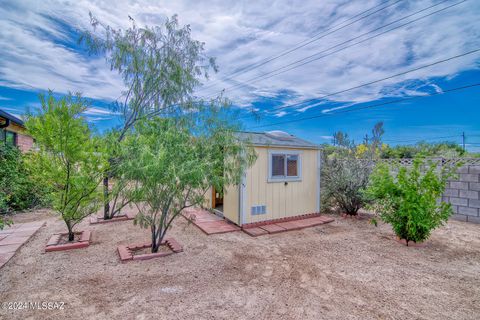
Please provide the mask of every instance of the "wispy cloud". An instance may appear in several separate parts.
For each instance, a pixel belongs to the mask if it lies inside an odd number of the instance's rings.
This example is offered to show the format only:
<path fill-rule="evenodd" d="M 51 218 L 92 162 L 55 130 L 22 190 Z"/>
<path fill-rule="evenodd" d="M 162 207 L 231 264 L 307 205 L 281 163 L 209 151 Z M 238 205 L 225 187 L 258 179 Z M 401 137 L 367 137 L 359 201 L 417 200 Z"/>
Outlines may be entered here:
<path fill-rule="evenodd" d="M 286 113 L 288 112 L 282 111 L 280 111 L 274 114 L 274 116 L 278 118 L 280 118 L 288 114 Z"/>
<path fill-rule="evenodd" d="M 329 140 L 333 139 L 333 136 L 327 135 L 323 135 L 318 138 L 320 138 L 325 140 Z"/>
<path fill-rule="evenodd" d="M 89 115 L 121 115 L 119 114 L 121 113 L 110 110 L 102 108 L 94 107 L 90 107 L 82 114 Z"/>
<path fill-rule="evenodd" d="M 228 78 L 232 72 L 252 66 L 289 49 L 295 44 L 306 41 L 369 7 L 379 4 L 382 0 L 355 1 L 339 0 L 307 0 L 295 6 L 286 0 L 273 2 L 225 1 L 205 3 L 185 0 L 161 2 L 120 0 L 113 5 L 109 1 L 87 0 L 69 2 L 20 0 L 8 2 L 0 7 L 2 36 L 0 40 L 0 85 L 14 88 L 42 90 L 52 89 L 61 93 L 81 91 L 87 97 L 108 100 L 116 99 L 123 88 L 121 78 L 110 70 L 104 59 L 88 57 L 74 45 L 76 34 L 71 30 L 89 28 L 89 10 L 102 21 L 114 27 L 125 27 L 129 26 L 128 15 L 132 16 L 140 26 L 162 24 L 166 17 L 178 13 L 182 24 L 191 24 L 194 38 L 205 42 L 209 54 L 217 57 L 220 70 L 207 84 L 211 89 L 198 91 L 201 96 L 212 96 L 227 87 L 226 95 L 242 108 L 250 108 L 253 102 L 265 99 L 277 99 L 279 94 L 287 89 L 291 95 L 282 99 L 301 101 L 358 85 L 479 47 L 478 24 L 480 17 L 480 2 L 468 1 L 456 7 L 319 60 L 264 80 L 252 82 L 252 79 L 343 42 L 432 4 L 433 0 L 410 1 L 392 7 L 280 58 L 247 72 Z M 399 90 L 393 93 L 387 91 L 403 81 L 414 80 L 426 83 L 434 77 L 452 77 L 465 70 L 477 68 L 478 54 L 457 60 L 369 86 L 364 88 L 329 97 L 334 102 L 360 103 L 394 95 L 417 94 L 413 91 Z M 315 106 L 304 105 L 297 108 L 296 112 L 305 112 Z M 241 88 L 227 89 L 238 83 L 249 84 Z M 430 84 L 433 90 L 439 90 L 434 84 Z M 285 116 L 278 111 L 274 116 Z"/>
<path fill-rule="evenodd" d="M 323 109 L 321 112 L 325 114 L 340 110 L 348 108 L 356 104 L 349 103 L 351 104 L 346 104 L 339 106 L 326 109 Z"/>

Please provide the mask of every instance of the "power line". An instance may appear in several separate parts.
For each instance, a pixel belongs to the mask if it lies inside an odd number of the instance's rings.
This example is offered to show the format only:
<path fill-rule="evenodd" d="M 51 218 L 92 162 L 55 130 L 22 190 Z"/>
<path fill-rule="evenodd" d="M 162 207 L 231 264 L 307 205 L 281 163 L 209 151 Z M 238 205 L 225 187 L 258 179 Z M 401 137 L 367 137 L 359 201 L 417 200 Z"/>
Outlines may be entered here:
<path fill-rule="evenodd" d="M 325 37 L 336 32 L 354 24 L 355 23 L 375 14 L 388 8 L 402 1 L 403 0 L 399 0 L 357 19 L 345 25 L 345 23 L 354 19 L 368 12 L 391 1 L 388 0 L 381 3 L 359 13 L 351 17 L 343 22 L 333 26 L 319 33 L 317 33 L 309 37 L 311 40 L 304 40 L 298 43 L 292 48 L 282 52 L 280 54 L 271 56 L 265 60 L 260 62 L 248 65 L 244 68 L 230 74 L 220 80 L 226 80 L 235 75 L 243 74 L 249 71 L 253 70 L 279 58 L 280 58 L 304 47 Z M 207 90 L 215 86 L 215 82 L 206 87 L 200 90 Z M 343 24 L 343 26 L 339 26 Z"/>
<path fill-rule="evenodd" d="M 399 140 L 384 139 L 381 141 L 390 142 L 412 142 L 430 140 L 445 139 L 454 138 L 458 138 L 462 136 L 460 135 L 451 135 L 449 136 L 440 136 L 436 137 L 415 139 Z"/>
<path fill-rule="evenodd" d="M 449 0 L 445 0 L 443 1 L 420 10 L 396 20 L 355 37 L 336 45 L 316 53 L 307 57 L 303 58 L 271 71 L 255 77 L 248 80 L 225 89 L 227 91 L 235 88 L 239 88 L 247 86 L 252 83 L 267 79 L 278 75 L 323 58 L 344 50 L 351 47 L 367 41 L 410 24 L 443 11 L 467 1 L 468 0 L 464 0 L 435 11 L 405 23 L 372 36 L 321 56 L 314 58 L 313 57 L 338 47 L 367 35 L 410 17 L 444 3 Z M 285 68 L 288 69 L 281 70 Z"/>
<path fill-rule="evenodd" d="M 478 48 L 458 55 L 440 60 L 434 62 L 399 73 L 383 78 L 372 81 L 359 85 L 345 89 L 332 93 L 303 101 L 304 102 L 274 108 L 270 111 L 272 112 L 302 105 L 312 102 L 318 102 L 319 99 L 322 99 L 350 91 L 373 84 L 387 80 L 416 71 L 436 65 L 450 61 L 458 58 L 472 54 L 480 51 L 480 48 Z M 238 118 L 240 119 L 245 118 L 252 115 L 246 115 L 248 116 Z"/>
<path fill-rule="evenodd" d="M 249 129 L 253 129 L 272 126 L 282 124 L 297 122 L 319 118 L 337 115 L 338 114 L 348 113 L 366 109 L 387 105 L 393 104 L 409 100 L 419 99 L 432 96 L 463 90 L 480 86 L 480 82 L 468 85 L 454 88 L 442 91 L 443 92 L 437 92 L 422 96 L 416 96 L 398 99 L 386 102 L 374 104 L 356 108 L 355 109 L 351 109 L 340 111 L 333 113 L 322 114 L 313 116 L 296 119 L 287 120 L 280 122 L 272 123 L 264 125 L 256 126 Z"/>

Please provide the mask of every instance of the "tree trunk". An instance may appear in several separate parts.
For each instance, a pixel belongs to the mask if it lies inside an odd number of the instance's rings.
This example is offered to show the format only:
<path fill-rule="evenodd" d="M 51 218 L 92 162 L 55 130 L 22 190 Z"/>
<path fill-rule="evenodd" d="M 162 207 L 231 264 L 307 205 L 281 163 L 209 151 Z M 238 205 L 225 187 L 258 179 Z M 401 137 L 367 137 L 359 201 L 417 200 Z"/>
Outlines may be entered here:
<path fill-rule="evenodd" d="M 111 218 L 110 213 L 109 195 L 109 191 L 108 187 L 109 181 L 108 175 L 107 173 L 104 177 L 103 182 L 103 188 L 104 208 L 104 220 L 107 220 Z"/>
<path fill-rule="evenodd" d="M 151 252 L 154 253 L 158 252 L 158 247 L 156 241 L 156 229 L 154 225 L 152 226 L 151 227 L 151 243 Z"/>
<path fill-rule="evenodd" d="M 64 223 L 66 223 L 68 231 L 68 241 L 70 242 L 74 241 L 74 236 L 73 227 L 71 225 L 70 221 L 66 222 Z"/>

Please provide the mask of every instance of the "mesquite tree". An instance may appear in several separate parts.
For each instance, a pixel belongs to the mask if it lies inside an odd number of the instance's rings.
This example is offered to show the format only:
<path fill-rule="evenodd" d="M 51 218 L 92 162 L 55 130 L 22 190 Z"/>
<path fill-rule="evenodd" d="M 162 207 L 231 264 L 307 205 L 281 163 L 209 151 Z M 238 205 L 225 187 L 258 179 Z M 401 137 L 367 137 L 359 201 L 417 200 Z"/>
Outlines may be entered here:
<path fill-rule="evenodd" d="M 134 133 L 127 134 L 124 146 L 122 163 L 119 167 L 120 171 L 132 186 L 128 193 L 130 198 L 137 205 L 139 212 L 134 221 L 142 227 L 150 229 L 151 233 L 152 252 L 157 252 L 169 228 L 174 220 L 186 207 L 198 205 L 205 202 L 205 194 L 213 184 L 217 190 L 221 190 L 222 186 L 239 183 L 243 170 L 253 162 L 255 157 L 253 150 L 236 140 L 234 132 L 221 125 L 221 121 L 212 120 L 198 125 L 198 119 L 153 118 L 149 120 L 143 120 L 136 124 Z"/>
<path fill-rule="evenodd" d="M 85 44 L 92 54 L 104 54 L 112 70 L 116 71 L 121 75 L 126 89 L 122 93 L 115 104 L 115 108 L 123 114 L 123 124 L 117 133 L 117 139 L 112 143 L 119 143 L 138 120 L 159 115 L 168 116 L 185 112 L 192 106 L 193 92 L 195 88 L 201 84 L 201 80 L 207 78 L 209 69 L 216 72 L 215 60 L 204 55 L 204 43 L 192 39 L 190 26 L 180 26 L 176 15 L 166 21 L 163 26 L 147 27 L 138 27 L 130 16 L 131 27 L 125 30 L 113 28 L 103 24 L 90 14 L 93 31 L 84 31 L 80 38 L 80 42 Z M 110 219 L 119 211 L 110 209 L 110 200 L 108 186 L 108 176 L 115 172 L 115 166 L 121 162 L 118 155 L 113 152 L 110 156 L 110 168 L 105 172 L 104 185 L 104 219 Z M 115 188 L 115 192 L 122 192 L 123 188 Z"/>
<path fill-rule="evenodd" d="M 100 153 L 96 151 L 89 128 L 85 120 L 80 114 L 86 110 L 85 102 L 78 94 L 75 98 L 70 95 L 57 100 L 51 93 L 46 97 L 41 96 L 41 110 L 36 116 L 29 115 L 26 124 L 27 132 L 35 139 L 38 150 L 29 157 L 29 165 L 36 176 L 41 179 L 52 188 L 53 208 L 60 214 L 68 229 L 68 241 L 74 241 L 74 226 L 87 216 L 98 210 L 99 186 L 102 176 L 101 171 L 105 161 Z"/>

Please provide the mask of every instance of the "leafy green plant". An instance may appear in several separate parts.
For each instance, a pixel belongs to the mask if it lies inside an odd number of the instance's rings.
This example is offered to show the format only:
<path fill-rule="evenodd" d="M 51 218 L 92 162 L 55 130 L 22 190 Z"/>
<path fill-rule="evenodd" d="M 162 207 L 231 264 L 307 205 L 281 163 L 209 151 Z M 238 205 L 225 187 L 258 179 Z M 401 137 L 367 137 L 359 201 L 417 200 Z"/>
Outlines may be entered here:
<path fill-rule="evenodd" d="M 350 215 L 357 215 L 359 209 L 363 207 L 366 203 L 366 199 L 362 191 L 367 186 L 373 166 L 372 159 L 378 156 L 381 145 L 381 138 L 384 132 L 383 127 L 383 122 L 378 122 L 372 130 L 372 137 L 362 145 L 356 145 L 354 141 L 348 137 L 347 133 L 338 132 L 334 135 L 335 147 L 325 148 L 322 160 L 321 179 L 322 190 L 321 194 L 322 200 L 322 210 L 326 210 L 332 208 L 338 208 L 344 213 Z"/>
<path fill-rule="evenodd" d="M 101 179 L 101 173 L 104 162 L 101 154 L 96 152 L 89 128 L 81 113 L 86 110 L 85 101 L 78 95 L 74 97 L 70 95 L 57 100 L 51 92 L 47 97 L 41 96 L 41 110 L 37 116 L 29 115 L 26 124 L 27 130 L 36 141 L 39 148 L 38 152 L 32 153 L 29 162 L 30 167 L 37 179 L 44 181 L 52 188 L 53 209 L 59 212 L 67 227 L 69 242 L 74 240 L 74 226 L 84 218 L 97 210 L 99 197 L 98 186 Z"/>
<path fill-rule="evenodd" d="M 452 212 L 450 204 L 439 201 L 445 189 L 447 181 L 454 174 L 456 167 L 443 167 L 439 168 L 437 164 L 432 162 L 428 163 L 423 158 L 416 158 L 411 168 L 402 167 L 398 166 L 392 169 L 387 164 L 379 163 L 370 177 L 370 182 L 365 192 L 366 196 L 373 201 L 372 208 L 378 213 L 381 220 L 391 225 L 396 235 L 401 239 L 406 240 L 407 246 L 410 241 L 419 242 L 425 241 L 430 235 L 432 231 L 447 221 Z"/>
<path fill-rule="evenodd" d="M 233 132 L 216 126 L 210 127 L 213 123 L 209 121 L 201 126 L 196 126 L 191 122 L 184 119 L 170 119 L 155 118 L 138 122 L 133 133 L 127 135 L 122 156 L 123 160 L 119 167 L 124 179 L 130 181 L 131 187 L 127 193 L 128 197 L 135 203 L 139 211 L 134 222 L 144 228 L 151 229 L 151 252 L 157 252 L 166 234 L 176 217 L 187 207 L 202 204 L 205 200 L 205 194 L 212 185 L 219 189 L 224 185 L 239 183 L 243 168 L 253 162 L 252 152 L 236 140 Z"/>
<path fill-rule="evenodd" d="M 0 214 L 4 214 L 29 209 L 48 206 L 49 202 L 49 188 L 41 181 L 37 181 L 28 169 L 27 162 L 30 155 L 23 155 L 16 147 L 7 145 L 0 145 Z"/>
<path fill-rule="evenodd" d="M 126 89 L 120 97 L 116 98 L 114 109 L 122 115 L 123 122 L 121 127 L 114 133 L 115 139 L 114 144 L 119 144 L 139 120 L 157 116 L 169 117 L 178 115 L 191 110 L 197 106 L 190 101 L 197 100 L 193 93 L 200 84 L 202 79 L 208 78 L 208 73 L 211 69 L 216 72 L 217 68 L 214 59 L 206 56 L 203 42 L 192 39 L 190 26 L 181 26 L 176 15 L 166 20 L 162 26 L 146 26 L 138 27 L 134 20 L 130 18 L 131 27 L 124 29 L 114 28 L 104 24 L 90 13 L 91 24 L 93 31 L 85 30 L 81 35 L 79 42 L 84 44 L 90 53 L 96 55 L 100 54 L 104 55 L 112 70 L 117 71 L 122 78 Z M 116 147 L 105 149 L 109 154 L 109 165 L 105 167 L 104 186 L 104 219 L 112 219 L 126 203 L 122 201 L 125 187 L 116 175 L 116 170 L 115 166 L 121 164 L 122 159 L 115 153 Z M 114 185 L 110 195 L 109 187 L 109 178 L 113 178 L 119 185 Z"/>
<path fill-rule="evenodd" d="M 344 213 L 351 215 L 357 215 L 359 209 L 365 205 L 366 200 L 362 191 L 367 185 L 372 166 L 371 162 L 365 160 L 353 158 L 344 158 L 342 159 L 335 158 L 331 159 L 324 159 L 321 172 L 322 186 L 322 191 L 321 195 L 323 208 L 338 207 Z"/>

